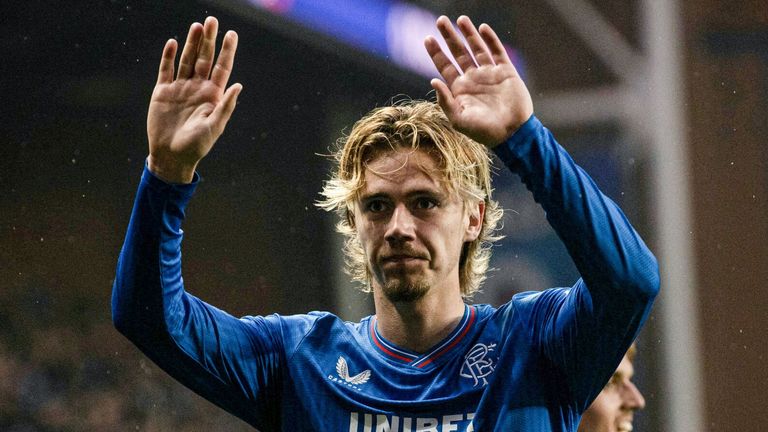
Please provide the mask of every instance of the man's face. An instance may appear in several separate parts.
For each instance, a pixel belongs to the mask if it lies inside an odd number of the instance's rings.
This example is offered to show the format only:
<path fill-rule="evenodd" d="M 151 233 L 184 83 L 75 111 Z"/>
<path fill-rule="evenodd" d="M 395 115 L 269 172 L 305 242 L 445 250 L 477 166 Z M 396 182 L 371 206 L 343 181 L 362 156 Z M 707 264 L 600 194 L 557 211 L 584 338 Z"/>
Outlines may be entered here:
<path fill-rule="evenodd" d="M 632 363 L 626 355 L 608 383 L 584 414 L 577 432 L 625 432 L 632 431 L 633 411 L 644 409 L 645 401 L 642 395 L 631 380 L 635 372 Z"/>
<path fill-rule="evenodd" d="M 450 289 L 459 287 L 458 265 L 463 244 L 477 237 L 482 219 L 480 204 L 468 212 L 456 193 L 449 193 L 445 186 L 435 158 L 423 150 L 400 149 L 379 155 L 368 164 L 365 173 L 365 184 L 354 210 L 355 227 L 365 252 L 374 290 L 379 289 L 392 302 L 420 300 L 434 285 Z"/>

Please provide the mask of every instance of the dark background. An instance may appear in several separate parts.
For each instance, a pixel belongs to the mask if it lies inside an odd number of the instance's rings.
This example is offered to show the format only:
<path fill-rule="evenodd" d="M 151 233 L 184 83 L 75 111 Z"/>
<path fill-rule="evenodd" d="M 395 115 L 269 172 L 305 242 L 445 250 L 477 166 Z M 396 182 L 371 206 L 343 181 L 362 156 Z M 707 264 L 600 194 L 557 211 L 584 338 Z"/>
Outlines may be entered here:
<path fill-rule="evenodd" d="M 426 80 L 339 45 L 320 43 L 299 29 L 270 26 L 212 2 L 121 1 L 3 2 L 0 71 L 0 353 L 0 429 L 14 431 L 125 430 L 249 430 L 246 426 L 169 379 L 111 327 L 110 298 L 114 269 L 147 149 L 145 128 L 146 110 L 163 44 L 171 36 L 183 41 L 190 23 L 215 14 L 223 30 L 235 29 L 241 37 L 232 81 L 245 86 L 226 133 L 200 168 L 203 179 L 185 222 L 184 272 L 188 290 L 234 314 L 299 313 L 314 309 L 346 311 L 335 290 L 339 286 L 337 237 L 332 229 L 336 217 L 313 206 L 330 165 L 323 156 L 345 127 L 371 109 L 399 95 L 426 98 L 430 89 Z M 693 213 L 692 233 L 696 250 L 705 423 L 707 431 L 758 429 L 768 422 L 765 406 L 768 307 L 765 283 L 768 279 L 768 157 L 765 146 L 768 55 L 768 7 L 760 1 L 683 1 L 686 95 Z M 545 5 L 533 2 L 449 1 L 413 2 L 454 18 L 463 12 L 493 25 L 522 55 L 534 101 L 553 92 L 612 84 L 617 81 Z M 518 290 L 572 284 L 574 271 L 538 210 L 512 177 L 501 172 L 496 184 L 498 197 L 509 211 L 505 224 L 507 237 L 492 264 L 511 272 L 493 272 L 481 301 L 499 303 Z M 560 140 L 622 206 L 653 248 L 656 242 L 647 160 L 627 157 L 628 142 L 616 124 L 606 123 L 555 130 Z M 660 347 L 667 341 L 658 329 L 658 305 L 641 337 L 637 369 L 649 406 L 636 423 L 636 430 L 668 431 Z M 638 2 L 595 0 L 594 5 L 639 49 Z"/>

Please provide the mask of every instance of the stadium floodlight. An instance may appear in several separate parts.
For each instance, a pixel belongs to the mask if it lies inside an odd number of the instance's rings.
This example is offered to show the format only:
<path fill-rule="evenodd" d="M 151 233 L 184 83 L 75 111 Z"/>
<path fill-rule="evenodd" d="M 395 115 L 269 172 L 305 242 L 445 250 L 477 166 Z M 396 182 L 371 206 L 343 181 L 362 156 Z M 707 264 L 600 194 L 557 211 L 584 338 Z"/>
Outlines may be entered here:
<path fill-rule="evenodd" d="M 437 76 L 433 63 L 423 47 L 423 40 L 428 35 L 439 36 L 435 27 L 437 15 L 430 11 L 407 2 L 388 0 L 322 0 L 243 0 L 231 1 L 221 0 L 214 3 L 230 6 L 241 5 L 237 9 L 243 13 L 242 6 L 247 6 L 254 10 L 268 14 L 272 20 L 259 19 L 264 24 L 287 23 L 293 24 L 309 31 L 321 39 L 328 38 L 397 65 L 401 69 L 429 78 Z M 508 53 L 520 74 L 524 76 L 523 62 L 517 50 L 505 44 Z M 443 38 L 437 37 L 441 44 Z"/>

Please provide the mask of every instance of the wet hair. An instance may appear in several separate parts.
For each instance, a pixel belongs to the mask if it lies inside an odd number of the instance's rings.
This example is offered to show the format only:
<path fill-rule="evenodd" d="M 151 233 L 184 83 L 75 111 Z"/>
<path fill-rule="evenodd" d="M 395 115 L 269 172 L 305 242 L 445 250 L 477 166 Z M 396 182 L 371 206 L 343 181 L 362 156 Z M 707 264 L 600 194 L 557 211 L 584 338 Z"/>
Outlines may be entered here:
<path fill-rule="evenodd" d="M 434 157 L 442 174 L 443 183 L 449 192 L 457 194 L 467 210 L 469 204 L 485 201 L 485 213 L 479 236 L 473 241 L 464 243 L 459 263 L 459 276 L 462 297 L 468 298 L 478 291 L 486 277 L 493 242 L 501 238 L 496 232 L 504 211 L 492 197 L 491 180 L 491 158 L 488 148 L 454 129 L 440 107 L 435 102 L 407 100 L 388 106 L 375 109 L 355 123 L 348 135 L 339 139 L 333 156 L 337 164 L 330 178 L 325 183 L 321 194 L 323 198 L 316 204 L 321 208 L 339 213 L 340 221 L 335 228 L 346 237 L 344 247 L 346 270 L 353 280 L 361 283 L 363 291 L 371 292 L 371 274 L 366 262 L 365 254 L 354 226 L 354 207 L 365 184 L 365 171 L 368 164 L 381 155 L 401 149 L 423 150 Z"/>

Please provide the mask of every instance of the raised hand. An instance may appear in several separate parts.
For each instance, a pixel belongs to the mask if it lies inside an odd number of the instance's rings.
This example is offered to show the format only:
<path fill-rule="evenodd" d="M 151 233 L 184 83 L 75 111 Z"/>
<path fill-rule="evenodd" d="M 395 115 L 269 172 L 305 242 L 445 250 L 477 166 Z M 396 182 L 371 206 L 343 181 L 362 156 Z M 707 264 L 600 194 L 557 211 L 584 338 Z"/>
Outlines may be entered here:
<path fill-rule="evenodd" d="M 235 107 L 237 97 L 243 87 L 238 83 L 226 88 L 232 68 L 238 39 L 234 31 L 227 32 L 223 40 L 221 51 L 215 64 L 214 60 L 218 22 L 215 17 L 208 17 L 203 25 L 195 23 L 191 25 L 180 59 L 177 73 L 174 78 L 174 66 L 178 43 L 172 39 L 166 42 L 162 55 L 157 82 L 150 101 L 147 123 L 149 146 L 148 166 L 151 171 L 165 180 L 176 183 L 187 183 L 192 180 L 197 164 L 210 150 L 223 131 Z"/>
<path fill-rule="evenodd" d="M 469 137 L 487 146 L 492 147 L 502 142 L 517 130 L 533 113 L 531 97 L 495 32 L 487 24 L 483 24 L 477 29 L 467 16 L 458 17 L 457 24 L 469 47 L 469 51 L 448 18 L 442 15 L 437 21 L 437 26 L 459 68 L 452 63 L 448 55 L 443 51 L 434 37 L 430 36 L 425 39 L 425 46 L 435 65 L 444 80 L 434 79 L 430 82 L 437 95 L 437 101 L 455 128 Z"/>

